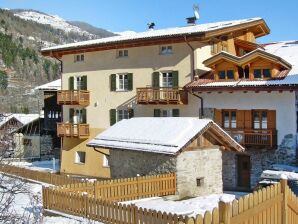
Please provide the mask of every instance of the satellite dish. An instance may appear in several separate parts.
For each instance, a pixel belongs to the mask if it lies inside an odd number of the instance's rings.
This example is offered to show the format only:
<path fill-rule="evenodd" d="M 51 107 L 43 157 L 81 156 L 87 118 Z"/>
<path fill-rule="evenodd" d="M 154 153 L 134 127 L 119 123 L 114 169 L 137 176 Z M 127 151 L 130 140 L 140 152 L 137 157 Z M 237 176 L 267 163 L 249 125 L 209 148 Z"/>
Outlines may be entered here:
<path fill-rule="evenodd" d="M 199 13 L 199 5 L 198 4 L 194 4 L 193 7 L 195 18 L 198 20 L 200 18 Z"/>

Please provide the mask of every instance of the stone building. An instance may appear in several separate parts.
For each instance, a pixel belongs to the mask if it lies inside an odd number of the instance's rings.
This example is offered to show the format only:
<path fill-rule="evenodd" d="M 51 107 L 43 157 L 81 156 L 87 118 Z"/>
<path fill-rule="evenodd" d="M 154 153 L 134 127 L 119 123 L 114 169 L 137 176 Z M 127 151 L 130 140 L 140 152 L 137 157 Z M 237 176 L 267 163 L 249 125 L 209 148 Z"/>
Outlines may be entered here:
<path fill-rule="evenodd" d="M 177 189 L 179 197 L 184 197 L 206 195 L 213 193 L 222 193 L 223 189 L 223 179 L 225 174 L 222 169 L 230 169 L 222 166 L 236 166 L 233 164 L 223 162 L 223 158 L 224 153 L 243 154 L 243 147 L 240 145 L 216 124 L 212 120 L 206 119 L 174 117 L 172 118 L 133 118 L 128 120 L 124 120 L 119 122 L 97 136 L 87 144 L 95 150 L 100 151 L 104 148 L 110 149 L 110 154 L 106 155 L 111 172 L 112 178 L 122 178 L 147 175 L 152 175 L 168 173 L 177 173 Z"/>

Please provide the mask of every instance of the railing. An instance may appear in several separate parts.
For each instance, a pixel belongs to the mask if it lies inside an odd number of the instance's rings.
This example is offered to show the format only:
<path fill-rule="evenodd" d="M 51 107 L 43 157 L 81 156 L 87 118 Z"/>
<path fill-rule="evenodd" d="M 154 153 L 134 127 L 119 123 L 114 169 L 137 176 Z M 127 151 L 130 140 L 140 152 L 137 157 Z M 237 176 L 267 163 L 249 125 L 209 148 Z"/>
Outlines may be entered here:
<path fill-rule="evenodd" d="M 62 105 L 73 105 L 88 106 L 90 103 L 90 92 L 86 90 L 60 90 L 59 92 L 58 90 L 57 100 L 57 104 Z"/>
<path fill-rule="evenodd" d="M 234 130 L 229 129 L 231 130 L 226 130 L 238 143 L 244 146 L 250 146 L 266 148 L 275 148 L 277 145 L 277 132 L 278 131 L 269 129 L 265 130 L 261 130 L 251 129 L 250 130 L 244 129 L 238 129 Z"/>
<path fill-rule="evenodd" d="M 82 124 L 64 123 L 57 123 L 57 133 L 58 137 L 67 137 L 84 138 L 88 138 L 90 134 L 89 129 L 89 124 Z"/>
<path fill-rule="evenodd" d="M 187 92 L 183 91 L 181 88 L 177 88 L 171 87 L 173 88 L 161 87 L 156 88 L 148 87 L 146 88 L 137 88 L 137 103 L 140 104 L 186 104 L 188 103 L 188 99 Z"/>

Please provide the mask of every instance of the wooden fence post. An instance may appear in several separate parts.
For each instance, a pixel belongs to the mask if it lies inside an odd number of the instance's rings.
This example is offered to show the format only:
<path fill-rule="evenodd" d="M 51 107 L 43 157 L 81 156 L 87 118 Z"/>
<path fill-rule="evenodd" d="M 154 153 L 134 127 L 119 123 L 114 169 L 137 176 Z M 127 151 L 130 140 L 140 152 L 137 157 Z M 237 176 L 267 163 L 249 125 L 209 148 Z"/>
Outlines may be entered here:
<path fill-rule="evenodd" d="M 220 201 L 219 204 L 219 218 L 220 224 L 230 224 L 231 222 L 232 212 L 232 208 L 230 203 L 226 203 L 222 201 Z"/>
<path fill-rule="evenodd" d="M 279 182 L 281 182 L 281 190 L 283 194 L 282 209 L 282 224 L 288 224 L 288 218 L 287 216 L 288 212 L 288 199 L 287 201 L 288 195 L 288 190 L 287 179 L 283 179 Z"/>
<path fill-rule="evenodd" d="M 132 203 L 131 210 L 132 210 L 131 215 L 131 220 L 132 218 L 131 223 L 134 224 L 138 224 L 138 217 L 137 219 L 138 215 L 138 207 L 133 204 Z"/>

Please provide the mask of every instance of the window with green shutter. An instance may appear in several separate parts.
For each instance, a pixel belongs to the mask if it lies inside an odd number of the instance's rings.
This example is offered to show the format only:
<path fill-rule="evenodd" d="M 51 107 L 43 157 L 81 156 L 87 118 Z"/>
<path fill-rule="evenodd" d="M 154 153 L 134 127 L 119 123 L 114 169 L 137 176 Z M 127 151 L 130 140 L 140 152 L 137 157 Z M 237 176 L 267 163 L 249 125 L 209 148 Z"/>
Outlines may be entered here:
<path fill-rule="evenodd" d="M 179 117 L 180 116 L 180 112 L 179 109 L 173 109 L 172 112 L 172 116 L 175 117 Z"/>
<path fill-rule="evenodd" d="M 81 83 L 82 81 L 81 86 L 81 90 L 87 90 L 87 76 L 82 76 L 81 79 Z"/>
<path fill-rule="evenodd" d="M 116 121 L 116 109 L 110 109 L 110 124 L 111 126 L 116 123 L 117 119 Z"/>
<path fill-rule="evenodd" d="M 173 87 L 179 87 L 179 75 L 178 71 L 174 71 L 172 72 L 173 76 Z"/>
<path fill-rule="evenodd" d="M 160 72 L 153 72 L 152 75 L 152 87 L 160 87 Z"/>
<path fill-rule="evenodd" d="M 159 109 L 154 109 L 154 117 L 160 117 L 161 115 L 161 110 Z"/>
<path fill-rule="evenodd" d="M 82 123 L 86 124 L 87 122 L 87 113 L 86 109 L 82 109 L 82 116 L 81 114 L 82 118 Z"/>
<path fill-rule="evenodd" d="M 74 122 L 74 118 L 73 120 L 74 116 L 74 110 L 75 109 L 71 108 L 69 110 L 69 122 L 72 123 Z"/>
<path fill-rule="evenodd" d="M 68 78 L 70 79 L 68 80 L 69 82 L 69 90 L 74 90 L 74 77 L 72 76 Z"/>
<path fill-rule="evenodd" d="M 110 77 L 110 87 L 111 91 L 116 91 L 116 74 L 111 74 Z"/>
<path fill-rule="evenodd" d="M 131 91 L 132 89 L 133 91 L 133 74 L 132 73 L 128 73 L 127 75 L 128 79 L 128 83 L 127 90 Z"/>

